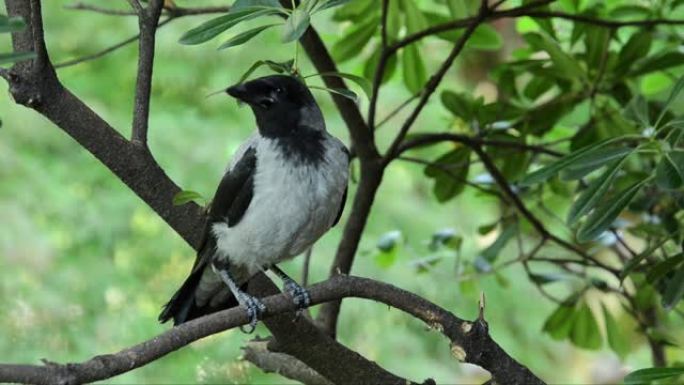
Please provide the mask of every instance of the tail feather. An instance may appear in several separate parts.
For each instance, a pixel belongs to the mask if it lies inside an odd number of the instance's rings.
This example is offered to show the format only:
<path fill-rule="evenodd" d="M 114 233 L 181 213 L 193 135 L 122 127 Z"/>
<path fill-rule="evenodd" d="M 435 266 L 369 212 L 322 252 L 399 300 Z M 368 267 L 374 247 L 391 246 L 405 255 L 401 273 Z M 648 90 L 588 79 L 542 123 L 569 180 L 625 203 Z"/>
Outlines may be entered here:
<path fill-rule="evenodd" d="M 164 307 L 158 319 L 162 324 L 172 319 L 175 326 L 204 315 L 233 307 L 238 305 L 237 301 L 233 296 L 229 296 L 226 300 L 216 304 L 212 304 L 208 303 L 200 307 L 198 306 L 195 298 L 196 292 L 205 268 L 197 267 L 193 271 L 180 288 L 172 297 Z"/>

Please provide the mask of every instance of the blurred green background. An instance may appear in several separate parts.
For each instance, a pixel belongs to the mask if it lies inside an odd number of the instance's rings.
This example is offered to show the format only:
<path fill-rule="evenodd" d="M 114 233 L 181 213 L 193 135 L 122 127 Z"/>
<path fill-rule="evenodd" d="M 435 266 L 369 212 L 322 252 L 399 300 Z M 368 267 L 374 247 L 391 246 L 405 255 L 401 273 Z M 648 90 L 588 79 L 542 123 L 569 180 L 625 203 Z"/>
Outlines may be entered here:
<path fill-rule="evenodd" d="M 0 259 L 0 362 L 38 363 L 41 357 L 60 362 L 87 360 L 94 355 L 113 352 L 149 338 L 171 327 L 157 323 L 158 312 L 190 270 L 194 257 L 192 249 L 102 165 L 55 126 L 36 113 L 14 104 L 6 91 L 0 94 Z M 490 244 L 497 234 L 478 235 L 477 227 L 495 221 L 498 202 L 484 198 L 472 189 L 444 206 L 435 202 L 421 166 L 397 161 L 388 171 L 364 234 L 353 273 L 385 281 L 414 292 L 466 318 L 475 318 L 480 291 L 487 294 L 487 317 L 494 338 L 514 357 L 551 383 L 615 383 L 631 368 L 650 365 L 647 347 L 638 348 L 622 362 L 608 349 L 589 353 L 541 333 L 544 320 L 555 307 L 534 288 L 518 265 L 481 277 L 465 280 L 456 273 L 456 258 L 473 259 L 477 251 Z M 209 17 L 179 18 L 158 31 L 150 127 L 150 148 L 166 172 L 182 187 L 210 197 L 232 152 L 254 128 L 251 112 L 222 95 L 205 98 L 207 94 L 235 82 L 256 59 L 283 61 L 292 57 L 293 45 L 280 45 L 278 31 L 267 31 L 252 44 L 218 52 L 213 43 L 190 47 L 176 43 L 181 34 Z M 489 375 L 475 366 L 457 363 L 450 355 L 448 343 L 441 335 L 401 312 L 369 301 L 346 300 L 340 320 L 340 341 L 394 373 L 418 381 L 431 377 L 439 383 L 482 383 Z M 233 330 L 197 342 L 144 367 L 106 381 L 112 383 L 288 383 L 281 376 L 263 373 L 240 359 L 242 345 L 252 337 Z M 133 44 L 103 58 L 59 70 L 62 82 L 123 134 L 129 136 L 138 48 Z M 64 9 L 69 1 L 44 1 L 44 13 L 48 47 L 55 64 L 100 50 L 137 33 L 135 19 Z M 442 250 L 437 263 L 422 270 L 418 261 L 432 256 L 427 246 L 432 234 L 441 229 L 454 229 L 465 238 L 461 255 Z M 337 226 L 314 247 L 310 278 L 313 283 L 325 279 L 343 227 Z M 467 87 L 486 97 L 492 86 L 486 79 L 473 81 L 478 69 L 465 57 L 444 81 L 451 87 Z M 379 111 L 380 118 L 409 96 L 398 73 L 383 90 Z M 315 94 L 324 111 L 330 131 L 348 143 L 346 129 L 329 96 L 320 91 Z M 427 108 L 415 126 L 417 130 L 437 130 L 450 124 L 450 115 L 435 103 Z M 376 246 L 382 235 L 394 230 L 401 231 L 402 244 L 393 255 L 379 255 Z M 313 21 L 326 42 L 331 46 L 344 27 L 327 21 L 330 11 Z M 436 63 L 445 53 L 445 43 L 433 42 L 424 49 L 428 63 Z M 384 147 L 396 132 L 396 125 L 388 124 L 379 131 L 379 144 Z M 301 277 L 301 258 L 283 266 L 292 276 Z M 362 74 L 362 64 L 346 62 L 341 70 Z M 518 256 L 513 247 L 502 252 L 501 261 Z M 506 50 L 515 45 L 515 33 L 506 34 Z M 300 66 L 305 75 L 315 71 L 305 59 Z M 0 52 L 9 50 L 9 39 L 3 35 Z M 124 6 L 126 2 L 93 2 L 109 6 Z M 256 334 L 266 336 L 268 330 L 260 326 Z M 361 99 L 362 112 L 367 108 L 367 100 Z M 438 147 L 424 153 L 438 155 Z M 195 3 L 178 1 L 181 6 Z"/>

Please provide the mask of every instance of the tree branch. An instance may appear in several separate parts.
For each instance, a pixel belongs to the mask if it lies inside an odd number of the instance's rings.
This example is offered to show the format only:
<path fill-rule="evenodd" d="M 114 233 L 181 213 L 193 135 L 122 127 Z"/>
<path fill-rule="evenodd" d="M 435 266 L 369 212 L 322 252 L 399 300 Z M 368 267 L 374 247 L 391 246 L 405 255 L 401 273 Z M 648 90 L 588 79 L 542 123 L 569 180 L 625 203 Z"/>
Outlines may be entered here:
<path fill-rule="evenodd" d="M 283 353 L 273 352 L 268 349 L 268 340 L 264 341 L 250 341 L 243 349 L 244 352 L 243 359 L 250 362 L 267 373 L 276 373 L 287 378 L 306 384 L 315 385 L 332 385 L 334 384 L 292 356 Z"/>
<path fill-rule="evenodd" d="M 145 9 L 135 10 L 139 12 L 138 18 L 140 31 L 139 46 L 138 66 L 134 104 L 134 110 L 131 139 L 133 143 L 140 145 L 147 148 L 147 133 L 148 129 L 151 89 L 153 68 L 155 53 L 155 40 L 156 32 L 163 5 L 163 0 L 149 0 L 149 6 Z M 132 4 L 136 4 L 140 7 L 138 0 L 129 0 Z"/>
<path fill-rule="evenodd" d="M 395 157 L 399 146 L 403 141 L 409 130 L 417 118 L 440 83 L 442 79 L 464 47 L 467 41 L 475 30 L 487 17 L 490 11 L 487 7 L 487 0 L 482 0 L 480 10 L 477 16 L 471 22 L 455 44 L 448 56 L 437 71 L 428 81 L 424 88 L 420 99 L 417 105 L 401 127 L 398 134 L 390 146 L 385 156 L 385 164 Z"/>
<path fill-rule="evenodd" d="M 438 331 L 449 339 L 452 353 L 459 361 L 471 363 L 482 367 L 490 372 L 497 383 L 516 384 L 544 384 L 541 380 L 507 354 L 490 336 L 487 323 L 481 319 L 470 322 L 461 319 L 444 309 L 416 295 L 388 284 L 364 278 L 338 275 L 324 282 L 311 286 L 309 290 L 312 305 L 346 297 L 355 297 L 369 299 L 397 308 L 421 320 L 434 330 Z M 103 380 L 142 366 L 199 339 L 248 323 L 248 318 L 243 308 L 237 307 L 193 320 L 169 330 L 147 341 L 113 354 L 97 356 L 85 362 L 62 365 L 52 363 L 45 366 L 0 364 L 0 381 L 34 384 L 78 384 Z M 407 384 L 408 380 L 391 375 L 379 368 L 378 377 L 366 377 L 367 373 L 361 373 L 354 370 L 349 371 L 337 362 L 328 362 L 328 366 L 337 367 L 340 377 L 334 378 L 334 383 L 368 383 L 370 378 L 375 383 Z M 262 299 L 267 308 L 264 317 L 269 319 L 277 315 L 292 314 L 296 307 L 287 294 L 282 293 Z M 299 343 L 306 344 L 307 340 Z M 311 367 L 321 373 L 319 369 Z"/>
<path fill-rule="evenodd" d="M 447 141 L 462 143 L 466 144 L 470 146 L 476 145 L 506 148 L 510 148 L 537 153 L 542 153 L 556 157 L 561 157 L 565 155 L 561 152 L 550 149 L 543 145 L 533 145 L 517 142 L 505 140 L 488 139 L 459 134 L 447 133 L 427 133 L 414 136 L 400 144 L 397 150 L 398 155 L 408 150 Z"/>

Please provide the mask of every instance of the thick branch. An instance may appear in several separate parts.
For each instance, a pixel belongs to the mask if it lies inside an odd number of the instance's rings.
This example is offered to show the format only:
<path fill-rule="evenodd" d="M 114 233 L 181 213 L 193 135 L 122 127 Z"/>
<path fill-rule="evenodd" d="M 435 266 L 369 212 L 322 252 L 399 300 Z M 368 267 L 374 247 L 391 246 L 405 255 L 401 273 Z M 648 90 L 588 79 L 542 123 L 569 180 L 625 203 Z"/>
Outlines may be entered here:
<path fill-rule="evenodd" d="M 134 104 L 134 114 L 133 118 L 131 140 L 135 143 L 147 148 L 147 135 L 149 118 L 150 100 L 153 68 L 155 52 L 155 40 L 156 32 L 163 5 L 163 0 L 149 0 L 148 8 L 137 10 L 140 14 L 138 15 L 140 32 L 139 47 L 138 66 Z M 131 3 L 140 5 L 137 0 L 130 0 Z"/>
<path fill-rule="evenodd" d="M 354 297 L 370 299 L 399 309 L 423 321 L 431 328 L 440 332 L 450 340 L 452 354 L 461 361 L 476 364 L 489 371 L 496 383 L 517 384 L 544 384 L 541 380 L 507 354 L 489 335 L 487 324 L 482 319 L 472 322 L 464 321 L 446 310 L 420 297 L 391 285 L 363 278 L 338 275 L 324 282 L 309 287 L 312 305 L 345 297 Z M 101 380 L 132 370 L 155 360 L 192 342 L 216 333 L 246 324 L 249 320 L 243 309 L 233 308 L 196 319 L 173 328 L 149 340 L 114 354 L 99 356 L 85 362 L 65 365 L 52 364 L 45 366 L 0 364 L 0 381 L 36 384 L 76 384 Z M 268 318 L 293 312 L 296 307 L 287 294 L 278 294 L 262 299 L 267 309 L 264 317 Z M 337 379 L 335 383 L 369 383 L 369 377 L 362 376 L 354 370 L 348 370 L 338 363 L 342 361 L 327 363 L 347 372 Z M 372 383 L 385 383 L 406 384 L 407 380 L 378 372 L 378 377 L 373 378 Z M 300 341 L 303 345 L 309 341 Z"/>

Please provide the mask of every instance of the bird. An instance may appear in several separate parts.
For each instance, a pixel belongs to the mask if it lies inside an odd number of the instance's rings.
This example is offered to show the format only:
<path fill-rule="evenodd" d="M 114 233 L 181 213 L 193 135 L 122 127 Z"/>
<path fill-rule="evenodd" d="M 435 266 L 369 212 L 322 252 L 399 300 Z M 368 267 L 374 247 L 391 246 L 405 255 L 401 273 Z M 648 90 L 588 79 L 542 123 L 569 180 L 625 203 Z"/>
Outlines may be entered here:
<path fill-rule="evenodd" d="M 253 331 L 266 308 L 259 299 L 245 292 L 246 284 L 254 274 L 271 269 L 283 282 L 284 289 L 292 298 L 299 312 L 310 304 L 310 294 L 276 265 L 303 253 L 340 220 L 346 202 L 350 155 L 342 141 L 327 132 L 324 117 L 309 88 L 294 75 L 271 75 L 236 84 L 226 89 L 226 93 L 252 109 L 257 129 L 237 150 L 226 170 L 209 205 L 207 219 L 194 265 L 188 277 L 163 308 L 158 320 L 163 323 L 173 319 L 173 324 L 178 325 L 201 316 L 239 305 L 244 308 L 249 319 L 249 332 Z"/>

